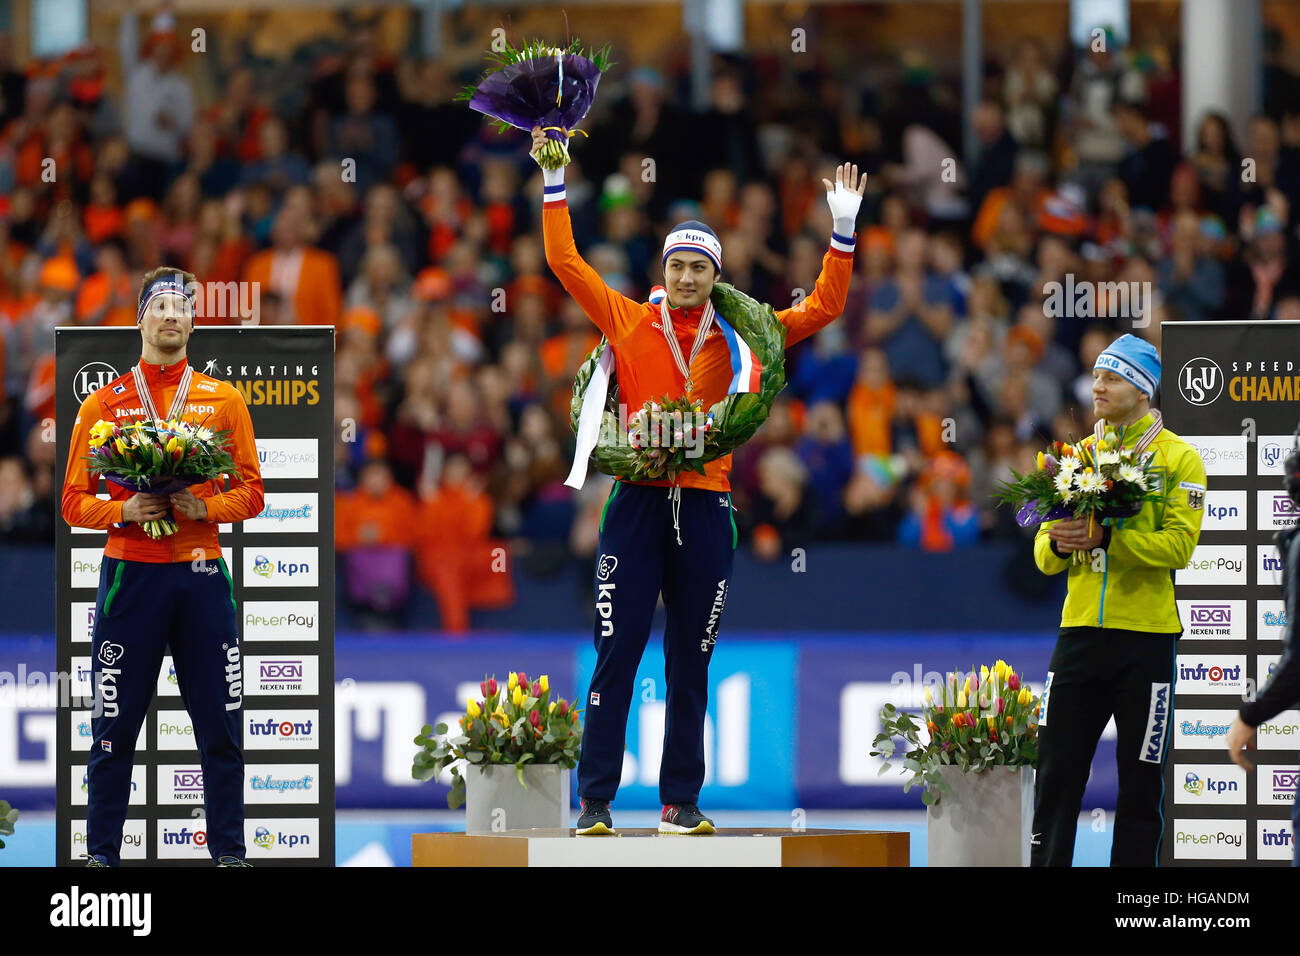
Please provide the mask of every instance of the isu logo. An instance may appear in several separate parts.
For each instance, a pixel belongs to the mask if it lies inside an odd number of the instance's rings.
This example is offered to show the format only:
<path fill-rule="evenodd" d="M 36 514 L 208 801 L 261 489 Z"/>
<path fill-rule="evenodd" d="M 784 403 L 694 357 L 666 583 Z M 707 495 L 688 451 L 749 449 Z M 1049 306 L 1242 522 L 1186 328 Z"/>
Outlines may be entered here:
<path fill-rule="evenodd" d="M 1217 363 L 1208 358 L 1198 357 L 1188 361 L 1179 372 L 1178 382 L 1181 395 L 1190 404 L 1197 406 L 1210 405 L 1220 396 L 1223 386 L 1223 374 Z"/>

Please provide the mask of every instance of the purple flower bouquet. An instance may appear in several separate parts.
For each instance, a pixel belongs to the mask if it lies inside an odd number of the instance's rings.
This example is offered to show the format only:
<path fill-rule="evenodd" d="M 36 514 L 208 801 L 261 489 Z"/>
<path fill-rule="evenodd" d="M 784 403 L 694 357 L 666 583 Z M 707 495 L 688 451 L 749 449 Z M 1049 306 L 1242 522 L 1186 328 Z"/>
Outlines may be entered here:
<path fill-rule="evenodd" d="M 505 52 L 489 54 L 499 65 L 484 74 L 480 81 L 465 88 L 456 98 L 469 101 L 469 107 L 496 120 L 500 133 L 512 128 L 528 131 L 539 125 L 546 130 L 549 141 L 540 158 L 545 169 L 559 168 L 569 162 L 567 142 L 590 110 L 601 75 L 611 65 L 608 59 L 608 45 L 597 51 L 582 51 L 579 40 L 575 38 L 564 48 L 554 47 L 536 39 L 519 50 L 507 44 Z"/>

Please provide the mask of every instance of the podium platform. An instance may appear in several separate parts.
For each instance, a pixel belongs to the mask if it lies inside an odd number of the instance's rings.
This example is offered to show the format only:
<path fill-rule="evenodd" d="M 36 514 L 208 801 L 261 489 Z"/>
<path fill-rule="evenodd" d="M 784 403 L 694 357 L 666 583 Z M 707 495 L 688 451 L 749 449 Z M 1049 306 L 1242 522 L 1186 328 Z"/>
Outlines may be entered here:
<path fill-rule="evenodd" d="M 909 865 L 909 835 L 905 832 L 862 831 L 821 829 L 756 828 L 752 829 L 721 829 L 714 835 L 668 835 L 653 829 L 626 829 L 615 835 L 576 837 L 573 830 L 519 830 L 483 835 L 459 833 L 412 834 L 412 866 L 456 867 L 623 866 L 647 867 L 732 866 L 757 867 L 794 866 L 905 867 Z"/>

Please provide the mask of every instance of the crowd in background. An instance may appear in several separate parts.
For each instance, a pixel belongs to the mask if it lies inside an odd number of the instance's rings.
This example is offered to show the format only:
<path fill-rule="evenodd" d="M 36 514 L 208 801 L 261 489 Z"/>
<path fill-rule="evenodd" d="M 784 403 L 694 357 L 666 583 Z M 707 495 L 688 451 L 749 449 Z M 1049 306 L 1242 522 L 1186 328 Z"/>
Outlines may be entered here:
<path fill-rule="evenodd" d="M 1180 71 L 1167 48 L 1124 49 L 1112 36 L 1105 53 L 1021 43 L 990 59 L 974 124 L 980 151 L 962 159 L 959 99 L 922 59 L 905 56 L 888 88 L 856 86 L 852 62 L 793 70 L 776 56 L 716 60 L 707 109 L 687 109 L 688 60 L 623 65 L 603 83 L 585 138 L 575 138 L 566 190 L 580 251 L 611 287 L 642 301 L 659 277 L 659 250 L 668 225 L 697 217 L 723 240 L 723 279 L 780 309 L 814 286 L 831 229 L 821 181 L 841 162 L 856 163 L 870 174 L 845 315 L 787 355 L 788 385 L 759 434 L 735 454 L 732 481 L 744 546 L 769 559 L 810 541 L 895 542 L 935 551 L 1023 533 L 990 493 L 1048 441 L 1091 431 L 1090 372 L 1096 355 L 1120 331 L 1135 331 L 1158 344 L 1163 319 L 1300 318 L 1292 209 L 1300 200 L 1300 98 L 1295 77 L 1278 67 L 1266 71 L 1265 109 L 1238 144 L 1223 115 L 1199 117 L 1193 151 L 1182 150 Z M 128 107 L 105 81 L 105 50 L 82 48 L 56 61 L 15 65 L 0 39 L 0 542 L 52 542 L 55 524 L 53 328 L 58 325 L 134 325 L 137 275 L 162 263 L 184 267 L 205 282 L 260 282 L 260 323 L 336 325 L 336 415 L 337 547 L 404 551 L 454 627 L 465 626 L 467 608 L 511 599 L 491 564 L 503 547 L 527 570 L 591 557 L 608 482 L 596 476 L 577 495 L 563 485 L 573 449 L 568 420 L 573 374 L 600 336 L 548 271 L 541 244 L 541 181 L 522 132 L 502 135 L 452 96 L 463 81 L 436 62 L 386 55 L 362 22 L 347 45 L 271 66 L 253 61 L 225 69 L 215 101 L 198 102 L 182 65 L 189 50 L 165 21 L 139 31 L 127 16 L 119 39 Z M 1136 315 L 1136 303 L 1096 301 L 1096 317 L 1058 313 L 1043 298 L 1068 275 L 1076 282 L 1148 283 L 1158 294 Z M 377 594 L 384 582 L 363 584 L 354 597 L 383 609 Z"/>

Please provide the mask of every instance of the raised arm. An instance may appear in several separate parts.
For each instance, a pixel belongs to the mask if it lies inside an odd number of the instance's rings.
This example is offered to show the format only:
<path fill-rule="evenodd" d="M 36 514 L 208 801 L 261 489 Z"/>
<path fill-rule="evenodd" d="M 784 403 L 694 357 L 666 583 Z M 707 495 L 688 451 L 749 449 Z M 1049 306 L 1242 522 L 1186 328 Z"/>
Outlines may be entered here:
<path fill-rule="evenodd" d="M 852 274 L 856 234 L 854 224 L 867 181 L 866 173 L 859 174 L 857 165 L 845 164 L 837 167 L 835 184 L 823 178 L 833 219 L 830 246 L 823 259 L 822 268 L 812 293 L 795 306 L 777 313 L 777 317 L 788 329 L 786 342 L 787 348 L 819 330 L 843 313 Z"/>
<path fill-rule="evenodd" d="M 555 170 L 544 170 L 543 225 L 545 255 L 548 264 L 562 285 L 612 344 L 616 344 L 635 327 L 643 311 L 640 304 L 610 288 L 599 275 L 579 254 L 573 237 L 572 226 L 564 190 L 564 171 L 562 167 Z M 545 143 L 546 135 L 540 128 L 534 128 L 532 155 L 536 158 L 538 149 Z"/>

